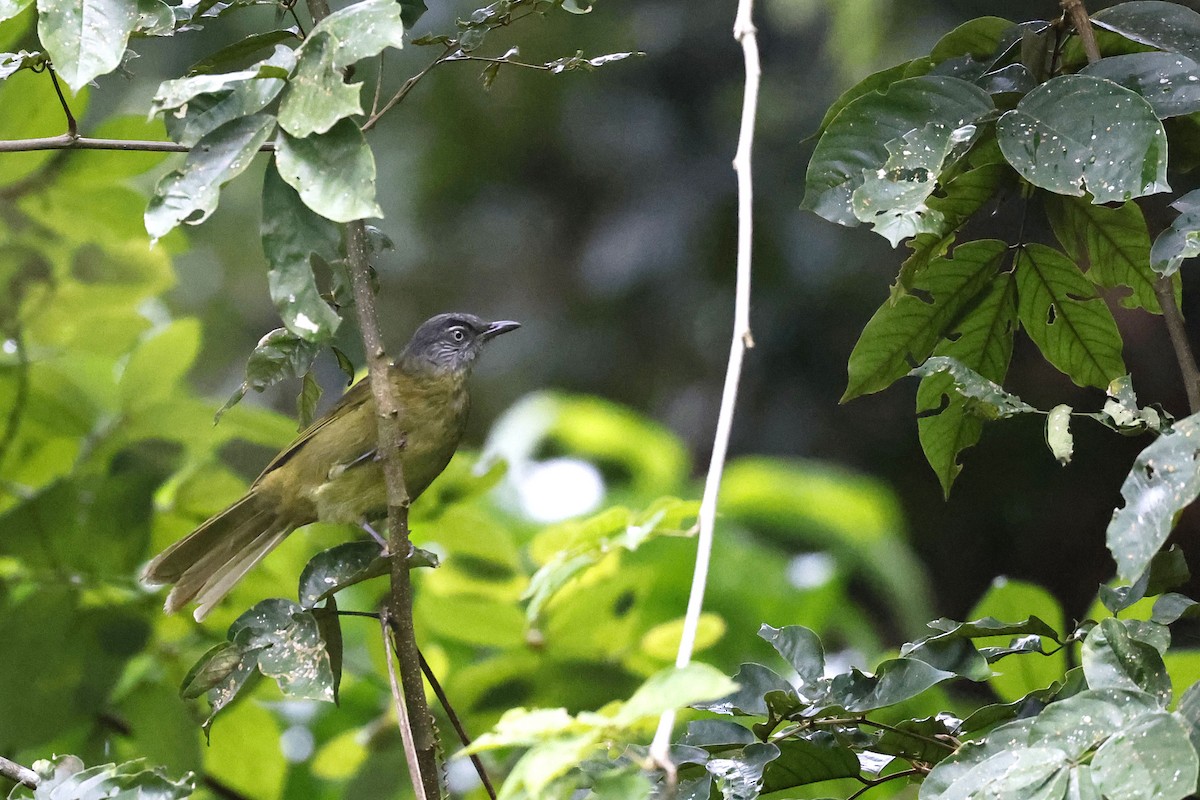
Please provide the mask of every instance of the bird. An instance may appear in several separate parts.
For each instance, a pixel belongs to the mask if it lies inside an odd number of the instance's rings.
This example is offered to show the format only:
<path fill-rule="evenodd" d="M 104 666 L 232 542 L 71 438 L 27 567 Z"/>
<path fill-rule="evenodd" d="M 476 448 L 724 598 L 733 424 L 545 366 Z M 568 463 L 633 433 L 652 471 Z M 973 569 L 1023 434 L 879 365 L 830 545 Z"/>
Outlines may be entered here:
<path fill-rule="evenodd" d="M 174 584 L 163 607 L 170 614 L 195 602 L 194 618 L 201 622 L 238 581 L 297 528 L 317 521 L 365 525 L 386 515 L 387 499 L 382 466 L 377 450 L 377 416 L 368 379 L 354 384 L 326 414 L 311 424 L 273 458 L 243 496 L 152 559 L 141 574 L 145 585 Z M 466 381 L 486 344 L 499 335 L 517 329 L 521 324 L 508 320 L 489 322 L 469 313 L 443 313 L 422 322 L 388 371 L 400 412 L 403 475 L 409 500 L 415 500 L 448 465 L 465 431 L 470 402 Z"/>

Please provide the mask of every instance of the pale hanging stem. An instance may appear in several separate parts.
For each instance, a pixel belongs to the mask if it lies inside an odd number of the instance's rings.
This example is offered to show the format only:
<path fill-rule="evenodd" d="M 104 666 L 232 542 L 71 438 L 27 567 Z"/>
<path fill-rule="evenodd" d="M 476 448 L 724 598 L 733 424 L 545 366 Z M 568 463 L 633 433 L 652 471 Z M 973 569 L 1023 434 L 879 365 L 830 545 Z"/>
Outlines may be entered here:
<path fill-rule="evenodd" d="M 745 69 L 745 86 L 738 146 L 733 165 L 737 177 L 738 217 L 737 269 L 733 334 L 711 458 L 698 517 L 697 556 L 689 599 L 676 661 L 676 668 L 686 667 L 691 661 L 702 608 L 711 555 L 719 489 L 728 448 L 744 354 L 753 344 L 750 326 L 750 287 L 751 271 L 752 197 L 751 156 L 761 70 L 755 29 L 752 19 L 752 0 L 739 0 L 733 33 L 743 50 Z M 673 710 L 662 714 L 650 751 L 651 758 L 668 773 L 669 782 L 674 784 L 674 769 L 668 755 L 675 714 Z"/>

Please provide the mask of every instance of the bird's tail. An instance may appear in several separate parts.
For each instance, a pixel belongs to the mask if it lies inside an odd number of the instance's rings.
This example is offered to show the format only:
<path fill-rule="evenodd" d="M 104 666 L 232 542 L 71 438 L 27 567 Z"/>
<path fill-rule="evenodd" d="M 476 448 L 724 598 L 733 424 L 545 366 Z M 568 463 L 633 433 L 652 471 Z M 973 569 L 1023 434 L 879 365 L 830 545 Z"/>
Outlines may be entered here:
<path fill-rule="evenodd" d="M 243 576 L 275 547 L 293 530 L 292 526 L 279 518 L 270 502 L 251 492 L 155 557 L 145 568 L 142 579 L 149 584 L 175 584 L 164 604 L 166 612 L 173 613 L 189 602 L 199 603 L 193 615 L 199 621 L 204 619 L 211 610 L 236 584 Z"/>

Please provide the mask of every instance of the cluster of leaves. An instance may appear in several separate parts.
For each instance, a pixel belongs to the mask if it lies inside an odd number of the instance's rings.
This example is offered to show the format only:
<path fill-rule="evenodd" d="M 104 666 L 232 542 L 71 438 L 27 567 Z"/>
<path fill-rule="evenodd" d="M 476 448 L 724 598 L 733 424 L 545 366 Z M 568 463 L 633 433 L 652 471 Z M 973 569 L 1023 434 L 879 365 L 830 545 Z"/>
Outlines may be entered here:
<path fill-rule="evenodd" d="M 8 796 L 10 800 L 52 800 L 69 796 L 74 800 L 104 800 L 108 798 L 142 798 L 146 800 L 181 800 L 191 795 L 195 789 L 195 778 L 189 773 L 177 781 L 166 777 L 161 770 L 148 767 L 136 761 L 87 767 L 76 756 L 60 756 L 53 759 L 36 762 L 33 768 L 39 779 L 35 789 L 17 785 Z"/>
<path fill-rule="evenodd" d="M 907 239 L 911 249 L 888 299 L 868 323 L 850 357 L 846 399 L 881 390 L 933 356 L 952 359 L 992 383 L 1004 382 L 1015 332 L 1021 327 L 1051 364 L 1078 385 L 1103 389 L 1126 372 L 1120 333 L 1101 292 L 1118 289 L 1123 306 L 1161 314 L 1160 297 L 1179 293 L 1178 265 L 1196 252 L 1195 195 L 1176 200 L 1180 216 L 1153 242 L 1136 198 L 1169 191 L 1168 175 L 1189 172 L 1200 116 L 1199 13 L 1168 2 L 1129 2 L 1106 8 L 1092 17 L 1103 58 L 1088 64 L 1077 36 L 1062 21 L 1013 23 L 993 16 L 972 20 L 943 37 L 926 56 L 874 74 L 845 93 L 827 113 L 807 175 L 804 207 L 844 226 L 868 223 L 895 245 Z M 978 441 L 986 417 L 946 369 L 926 369 L 917 392 L 920 441 L 946 493 L 961 469 L 958 454 Z M 1000 202 L 1019 196 L 1019 225 L 1003 239 L 960 239 L 969 223 L 977 230 Z M 1037 211 L 1042 210 L 1057 244 L 1026 240 Z"/>

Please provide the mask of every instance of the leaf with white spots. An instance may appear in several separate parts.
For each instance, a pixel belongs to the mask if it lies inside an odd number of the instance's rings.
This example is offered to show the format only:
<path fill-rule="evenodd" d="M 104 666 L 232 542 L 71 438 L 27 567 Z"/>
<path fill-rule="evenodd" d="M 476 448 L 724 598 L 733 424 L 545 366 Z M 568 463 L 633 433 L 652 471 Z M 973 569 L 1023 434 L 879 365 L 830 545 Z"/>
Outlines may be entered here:
<path fill-rule="evenodd" d="M 1065 75 L 1051 79 L 1023 97 L 1015 109 L 1007 112 L 997 121 L 996 136 L 1006 160 L 1030 183 L 1056 193 L 1079 196 L 1090 191 L 1094 203 L 1119 201 L 1170 190 L 1166 180 L 1167 136 L 1151 105 L 1138 94 L 1108 80 L 1085 75 Z"/>
<path fill-rule="evenodd" d="M 1084 68 L 1080 73 L 1110 80 L 1136 92 L 1147 100 L 1159 118 L 1165 118 L 1190 114 L 1200 109 L 1200 65 L 1187 55 L 1167 53 L 1135 53 L 1104 58 Z"/>
<path fill-rule="evenodd" d="M 329 656 L 321 636 L 317 622 L 312 613 L 285 599 L 275 598 L 260 602 L 239 617 L 229 628 L 228 639 L 247 651 L 257 650 L 257 666 L 263 674 L 275 679 L 284 694 L 296 699 L 311 699 L 332 702 L 334 698 L 334 678 Z"/>
<path fill-rule="evenodd" d="M 1139 0 L 1135 2 L 1124 2 L 1091 14 L 1092 25 L 1114 32 L 1132 41 L 1148 45 L 1167 52 L 1181 53 L 1200 60 L 1200 14 L 1183 4 L 1153 0 Z"/>
<path fill-rule="evenodd" d="M 281 177 L 298 192 L 305 205 L 325 218 L 338 222 L 347 222 L 358 219 L 384 216 L 375 199 L 375 185 L 376 169 L 373 154 L 362 133 L 352 121 L 343 119 L 323 134 L 314 134 L 304 138 L 282 135 L 277 145 L 276 163 Z"/>
<path fill-rule="evenodd" d="M 1140 453 L 1121 488 L 1124 506 L 1116 510 L 1107 530 L 1107 545 L 1117 563 L 1118 577 L 1131 583 L 1141 575 L 1164 543 L 1173 528 L 1177 514 L 1200 495 L 1200 471 L 1197 466 L 1200 455 L 1200 415 L 1193 415 L 1176 422 L 1170 432 L 1157 439 Z"/>
<path fill-rule="evenodd" d="M 137 22 L 139 14 L 137 0 L 38 0 L 38 36 L 50 55 L 57 73 L 76 92 L 96 77 L 109 73 L 120 64 L 129 37 Z"/>

